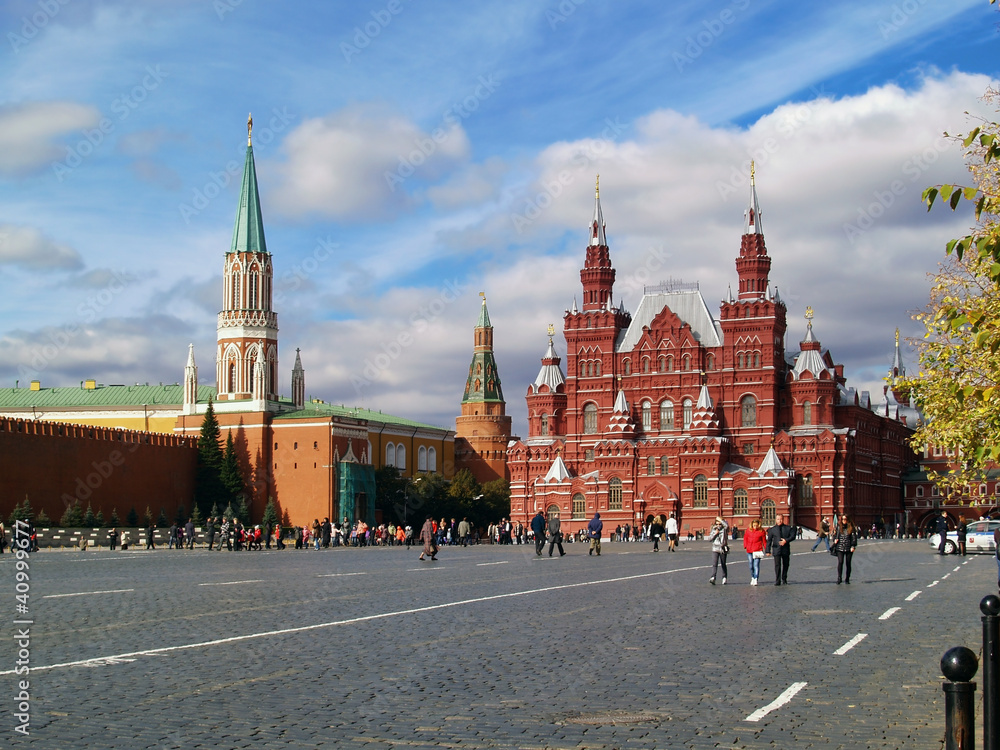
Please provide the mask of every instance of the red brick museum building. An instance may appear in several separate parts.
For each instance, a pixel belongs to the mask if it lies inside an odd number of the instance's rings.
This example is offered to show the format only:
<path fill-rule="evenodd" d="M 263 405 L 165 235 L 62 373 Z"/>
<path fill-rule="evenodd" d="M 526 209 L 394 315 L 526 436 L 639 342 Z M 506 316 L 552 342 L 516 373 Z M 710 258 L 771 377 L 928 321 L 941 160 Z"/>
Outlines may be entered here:
<path fill-rule="evenodd" d="M 890 525 L 903 510 L 902 476 L 918 462 L 907 442 L 914 428 L 896 413 L 877 414 L 867 395 L 848 387 L 842 368 L 822 346 L 812 326 L 812 311 L 807 307 L 805 326 L 789 332 L 801 340 L 786 351 L 786 305 L 768 283 L 772 262 L 765 247 L 754 177 L 736 264 L 738 295 L 729 294 L 714 318 L 697 284 L 669 283 L 646 288 L 634 316 L 611 300 L 615 278 L 598 191 L 581 278 L 582 309 L 575 304 L 564 314 L 565 372 L 551 337 L 537 378 L 527 389 L 528 437 L 511 442 L 508 451 L 512 519 L 526 521 L 538 510 L 559 513 L 565 529 L 578 530 L 598 511 L 608 532 L 617 525 L 641 523 L 654 514 L 676 513 L 683 534 L 708 528 L 717 514 L 743 529 L 758 516 L 768 525 L 781 513 L 805 528 L 816 529 L 821 518 L 846 511 L 864 526 L 882 518 Z"/>

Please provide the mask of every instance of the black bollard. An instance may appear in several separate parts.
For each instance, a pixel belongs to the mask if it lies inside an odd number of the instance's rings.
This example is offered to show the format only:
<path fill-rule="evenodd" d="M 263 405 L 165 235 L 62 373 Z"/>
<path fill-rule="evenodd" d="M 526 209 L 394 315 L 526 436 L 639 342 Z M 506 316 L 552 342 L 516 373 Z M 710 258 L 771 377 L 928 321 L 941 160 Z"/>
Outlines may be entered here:
<path fill-rule="evenodd" d="M 978 658 L 974 652 L 962 645 L 951 649 L 945 653 L 941 660 L 941 672 L 949 682 L 942 685 L 946 698 L 946 715 L 945 750 L 974 750 L 974 703 L 976 684 L 970 681 L 975 675 L 978 669 Z"/>
<path fill-rule="evenodd" d="M 982 673 L 983 689 L 984 750 L 997 750 L 1000 746 L 1000 679 L 1000 597 L 991 594 L 983 598 L 980 604 L 980 608 L 983 614 L 982 620 L 983 628 L 983 669 Z"/>

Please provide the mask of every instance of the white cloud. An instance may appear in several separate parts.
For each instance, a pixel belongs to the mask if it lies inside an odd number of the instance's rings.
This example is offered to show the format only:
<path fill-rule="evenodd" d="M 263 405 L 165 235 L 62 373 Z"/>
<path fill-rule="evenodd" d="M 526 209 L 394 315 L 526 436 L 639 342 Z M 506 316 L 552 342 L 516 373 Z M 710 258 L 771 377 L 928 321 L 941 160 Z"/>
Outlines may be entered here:
<path fill-rule="evenodd" d="M 49 101 L 0 106 L 0 175 L 11 176 L 21 176 L 35 171 L 64 156 L 66 150 L 55 142 L 67 134 L 94 127 L 99 122 L 100 114 L 96 108 L 67 101 Z"/>
<path fill-rule="evenodd" d="M 68 245 L 58 243 L 47 237 L 39 230 L 33 227 L 9 224 L 0 224 L 0 266 L 5 265 L 16 266 L 30 271 L 75 270 L 84 267 L 78 252 Z"/>
<path fill-rule="evenodd" d="M 436 180 L 449 168 L 467 158 L 469 146 L 464 130 L 456 122 L 427 133 L 406 118 L 374 105 L 353 105 L 324 117 L 307 120 L 291 132 L 281 146 L 286 160 L 275 165 L 277 179 L 268 190 L 270 202 L 280 214 L 292 217 L 314 216 L 350 221 L 389 215 L 410 203 L 408 181 Z"/>

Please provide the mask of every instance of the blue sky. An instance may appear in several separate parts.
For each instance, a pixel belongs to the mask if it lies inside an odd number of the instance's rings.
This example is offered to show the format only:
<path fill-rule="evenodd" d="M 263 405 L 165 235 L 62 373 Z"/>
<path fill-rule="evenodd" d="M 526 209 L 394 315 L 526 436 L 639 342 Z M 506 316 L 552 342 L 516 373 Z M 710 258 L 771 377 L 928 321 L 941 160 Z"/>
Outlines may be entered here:
<path fill-rule="evenodd" d="M 764 230 L 773 264 L 771 278 L 789 305 L 789 349 L 803 334 L 805 305 L 815 308 L 815 332 L 845 367 L 850 385 L 880 393 L 897 325 L 906 337 L 920 334 L 910 315 L 922 306 L 945 241 L 968 227 L 969 216 L 923 211 L 918 198 L 926 184 L 965 179 L 960 150 L 940 135 L 969 129 L 967 111 L 991 114 L 977 98 L 1000 76 L 996 7 L 983 0 L 854 3 L 728 2 L 516 2 L 472 4 L 409 0 L 278 4 L 259 0 L 9 1 L 1 8 L 0 101 L 0 384 L 71 385 L 91 376 L 104 383 L 174 382 L 181 378 L 189 341 L 194 343 L 202 382 L 214 382 L 215 316 L 221 304 L 221 261 L 231 238 L 248 111 L 254 114 L 255 153 L 269 250 L 275 258 L 283 393 L 287 393 L 295 348 L 301 348 L 309 396 L 453 426 L 471 353 L 480 290 L 488 296 L 500 373 L 516 430 L 524 432 L 524 395 L 546 346 L 545 331 L 578 297 L 595 175 L 601 173 L 602 200 L 621 301 L 634 311 L 644 285 L 670 278 L 698 281 L 712 310 L 734 282 L 750 158 L 755 155 Z"/>

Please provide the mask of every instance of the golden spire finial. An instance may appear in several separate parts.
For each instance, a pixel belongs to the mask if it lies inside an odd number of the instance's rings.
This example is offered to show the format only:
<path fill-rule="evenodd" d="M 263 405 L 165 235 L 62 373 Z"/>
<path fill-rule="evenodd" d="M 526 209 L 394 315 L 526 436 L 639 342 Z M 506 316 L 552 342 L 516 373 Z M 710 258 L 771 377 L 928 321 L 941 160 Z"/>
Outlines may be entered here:
<path fill-rule="evenodd" d="M 547 333 L 550 338 L 554 335 L 555 331 L 554 325 L 550 323 L 547 327 Z"/>
<path fill-rule="evenodd" d="M 898 326 L 895 330 L 895 343 L 898 348 L 900 338 L 899 334 L 899 330 Z"/>
<path fill-rule="evenodd" d="M 482 300 L 482 304 L 485 305 L 486 303 L 485 292 L 481 291 L 478 293 Z"/>
<path fill-rule="evenodd" d="M 599 198 L 599 174 L 597 174 L 595 184 L 595 197 Z"/>
<path fill-rule="evenodd" d="M 807 321 L 811 321 L 814 317 L 813 307 L 807 305 L 806 311 L 804 317 Z"/>
<path fill-rule="evenodd" d="M 251 138 L 253 121 L 252 120 L 252 113 L 248 115 L 247 125 L 248 133 L 248 146 L 252 145 L 251 144 Z"/>
<path fill-rule="evenodd" d="M 751 160 L 751 168 L 750 177 L 751 185 L 755 185 L 755 164 L 754 160 Z"/>

